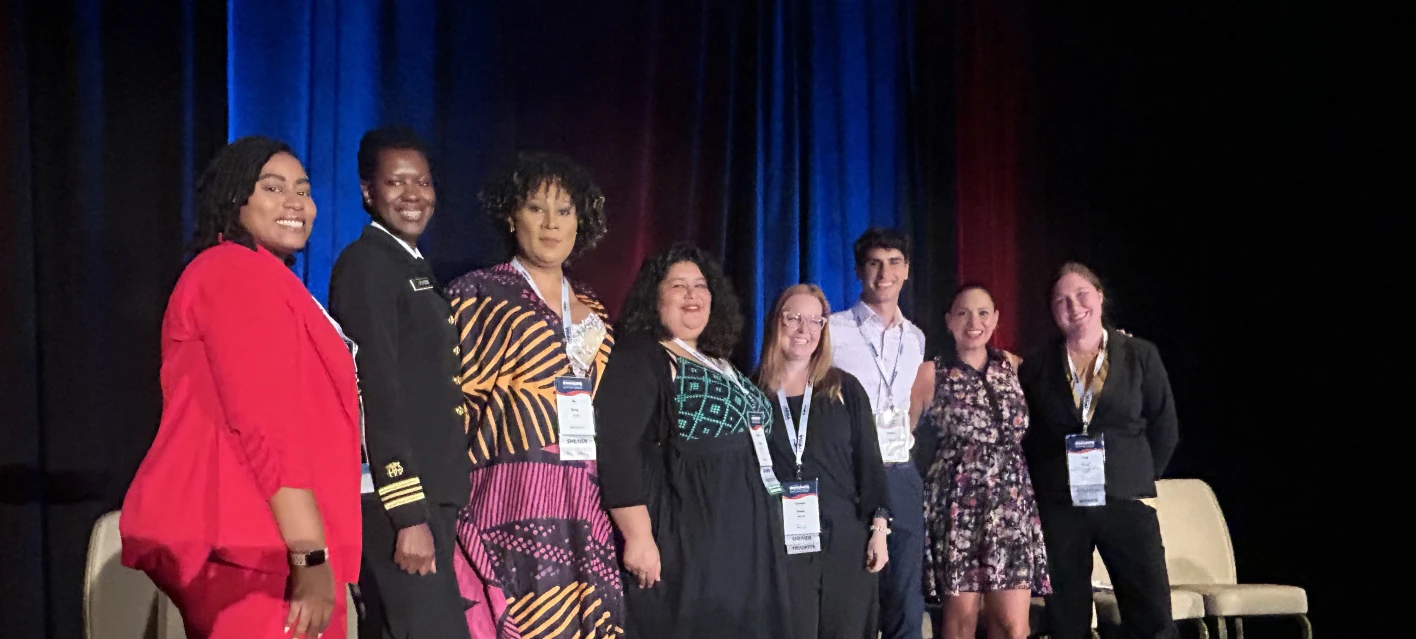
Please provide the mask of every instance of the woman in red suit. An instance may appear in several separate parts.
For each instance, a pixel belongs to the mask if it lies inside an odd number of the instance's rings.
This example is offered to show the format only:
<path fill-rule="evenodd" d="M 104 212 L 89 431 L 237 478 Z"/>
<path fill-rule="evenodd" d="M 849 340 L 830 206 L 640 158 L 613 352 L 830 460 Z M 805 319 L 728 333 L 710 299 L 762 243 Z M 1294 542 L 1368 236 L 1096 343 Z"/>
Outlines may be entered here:
<path fill-rule="evenodd" d="M 216 157 L 197 184 L 196 256 L 185 269 L 170 298 L 162 326 L 163 415 L 158 433 L 126 496 L 120 521 L 123 564 L 146 572 L 180 609 L 189 638 L 345 637 L 345 586 L 357 580 L 361 549 L 359 400 L 351 345 L 288 266 L 309 237 L 316 212 L 305 170 L 284 142 L 250 136 L 233 142 Z"/>

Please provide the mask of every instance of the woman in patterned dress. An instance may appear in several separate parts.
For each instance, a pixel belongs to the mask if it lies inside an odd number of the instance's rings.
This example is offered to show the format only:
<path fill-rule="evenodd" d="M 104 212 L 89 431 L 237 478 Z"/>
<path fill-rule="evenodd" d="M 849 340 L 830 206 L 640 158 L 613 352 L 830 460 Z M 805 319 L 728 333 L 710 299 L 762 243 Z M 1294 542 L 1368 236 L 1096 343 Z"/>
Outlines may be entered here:
<path fill-rule="evenodd" d="M 975 636 L 981 601 L 985 604 L 990 639 L 1024 639 L 1029 633 L 1030 596 L 1050 593 L 1044 544 L 1034 493 L 1020 443 L 1028 427 L 1028 411 L 1016 371 L 1017 362 L 1010 354 L 988 347 L 998 319 L 991 294 L 980 285 L 962 287 L 952 300 L 947 322 L 955 342 L 955 354 L 924 363 L 918 376 L 924 385 L 933 379 L 932 398 L 927 395 L 919 425 L 922 440 L 935 442 L 936 448 L 927 472 L 925 514 L 931 543 L 929 571 L 944 604 L 942 636 L 948 639 L 971 639 Z"/>
<path fill-rule="evenodd" d="M 602 498 L 623 538 L 628 636 L 637 639 L 780 639 L 792 637 L 780 492 L 767 443 L 772 431 L 771 404 L 765 395 L 725 359 L 732 352 L 743 323 L 731 286 L 716 263 L 701 250 L 681 243 L 646 261 L 634 282 L 619 322 L 621 340 L 605 373 L 596 409 L 600 432 Z"/>
<path fill-rule="evenodd" d="M 456 567 L 462 596 L 471 604 L 466 614 L 473 639 L 524 637 L 586 639 L 622 636 L 623 597 L 609 519 L 601 508 L 593 438 L 570 436 L 562 430 L 593 426 L 560 415 L 557 380 L 586 380 L 593 396 L 614 342 L 603 306 L 588 288 L 565 277 L 562 267 L 595 245 L 607 230 L 601 192 L 582 167 L 559 155 L 524 153 L 492 179 L 480 195 L 487 212 L 504 232 L 515 256 L 512 261 L 460 277 L 447 288 L 458 332 L 464 416 L 472 461 L 470 501 L 459 515 L 458 536 L 461 552 Z"/>

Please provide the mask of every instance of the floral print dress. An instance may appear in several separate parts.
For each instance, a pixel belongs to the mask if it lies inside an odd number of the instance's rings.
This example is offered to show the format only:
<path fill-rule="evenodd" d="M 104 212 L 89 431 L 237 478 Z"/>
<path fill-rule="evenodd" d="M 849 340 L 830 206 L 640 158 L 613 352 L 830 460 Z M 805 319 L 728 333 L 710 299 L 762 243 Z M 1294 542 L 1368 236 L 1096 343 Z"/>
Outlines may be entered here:
<path fill-rule="evenodd" d="M 1038 596 L 1052 591 L 1046 568 L 1046 552 L 1033 489 L 1020 443 L 1028 427 L 1027 407 L 1015 367 L 999 352 L 991 350 L 983 372 L 960 361 L 936 360 L 935 397 L 920 419 L 920 428 L 937 428 L 938 448 L 925 479 L 925 516 L 929 538 L 927 578 L 938 596 L 1026 589 Z"/>

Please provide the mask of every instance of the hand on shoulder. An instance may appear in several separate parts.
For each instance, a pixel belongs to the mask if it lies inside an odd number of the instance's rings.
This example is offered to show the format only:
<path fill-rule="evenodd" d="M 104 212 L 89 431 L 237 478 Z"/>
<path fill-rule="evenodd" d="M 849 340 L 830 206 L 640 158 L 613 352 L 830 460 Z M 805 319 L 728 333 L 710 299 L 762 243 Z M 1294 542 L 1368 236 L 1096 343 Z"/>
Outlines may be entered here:
<path fill-rule="evenodd" d="M 1005 359 L 1016 369 L 1020 367 L 1023 361 L 1022 357 L 1004 349 L 1002 352 Z"/>

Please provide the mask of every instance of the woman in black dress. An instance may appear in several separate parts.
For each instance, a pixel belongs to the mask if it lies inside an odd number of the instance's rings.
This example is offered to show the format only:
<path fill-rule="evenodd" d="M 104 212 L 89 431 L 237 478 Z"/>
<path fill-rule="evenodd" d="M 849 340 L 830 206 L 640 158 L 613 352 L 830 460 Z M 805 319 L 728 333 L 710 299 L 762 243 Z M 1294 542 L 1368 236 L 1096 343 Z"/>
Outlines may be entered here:
<path fill-rule="evenodd" d="M 602 377 L 595 404 L 602 499 L 622 537 L 626 592 L 626 637 L 633 639 L 688 639 L 693 638 L 780 639 L 791 635 L 779 484 L 767 444 L 772 429 L 770 401 L 724 358 L 732 352 L 742 325 L 735 295 L 715 261 L 696 247 L 680 244 L 644 262 L 618 321 L 619 341 Z"/>
<path fill-rule="evenodd" d="M 771 443 L 779 475 L 786 484 L 786 541 L 795 639 L 861 639 L 877 637 L 877 574 L 887 563 L 888 516 L 886 479 L 868 394 L 854 376 L 832 366 L 831 337 L 824 330 L 831 310 L 823 292 L 813 284 L 800 284 L 786 289 L 766 318 L 758 385 L 777 402 Z M 805 500 L 816 499 L 820 517 L 812 518 Z M 793 517 L 804 509 L 807 517 Z"/>

